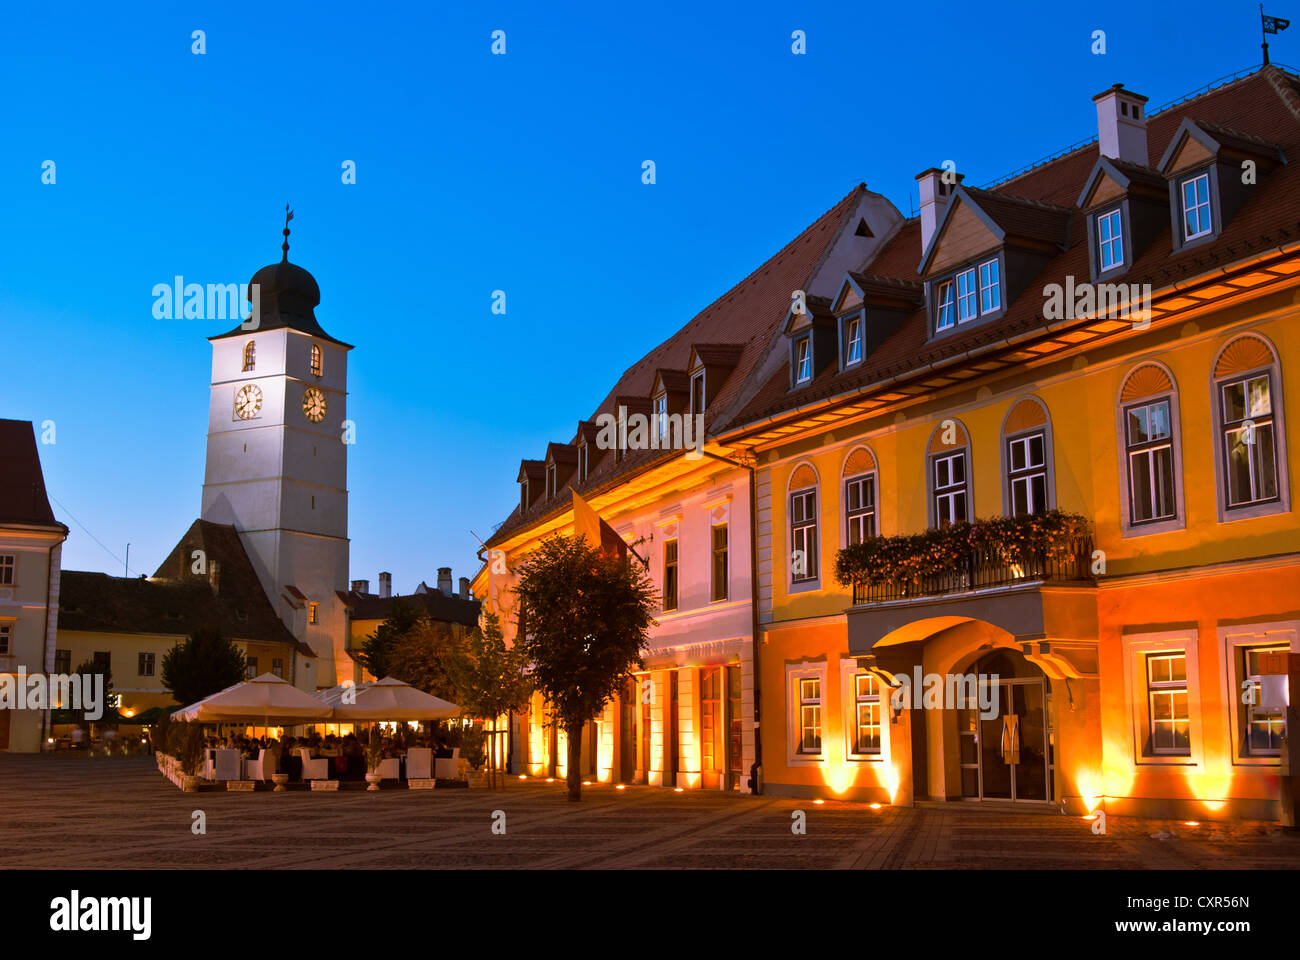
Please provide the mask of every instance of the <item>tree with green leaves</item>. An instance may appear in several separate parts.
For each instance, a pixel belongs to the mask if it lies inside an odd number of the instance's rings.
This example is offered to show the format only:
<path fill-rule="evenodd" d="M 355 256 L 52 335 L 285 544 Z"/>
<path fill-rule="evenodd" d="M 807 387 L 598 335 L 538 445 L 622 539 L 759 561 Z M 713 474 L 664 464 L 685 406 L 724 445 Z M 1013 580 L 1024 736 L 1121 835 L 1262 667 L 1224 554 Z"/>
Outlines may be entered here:
<path fill-rule="evenodd" d="M 392 659 L 395 648 L 400 641 L 414 630 L 423 617 L 422 612 L 409 603 L 398 600 L 393 605 L 390 616 L 379 625 L 373 633 L 363 639 L 360 650 L 353 653 L 354 659 L 377 679 L 394 676 Z"/>
<path fill-rule="evenodd" d="M 216 628 L 204 626 L 198 629 L 182 644 L 178 644 L 164 655 L 162 663 L 162 681 L 179 704 L 188 705 L 244 680 L 247 667 L 245 655 L 231 640 L 222 636 Z"/>
<path fill-rule="evenodd" d="M 485 726 L 527 706 L 534 685 L 528 672 L 529 658 L 521 646 L 506 647 L 498 618 L 494 613 L 484 612 L 482 627 L 476 625 L 462 643 L 456 646 L 448 664 L 457 695 L 455 702 L 461 706 L 464 715 L 483 722 Z M 495 751 L 489 743 L 487 759 L 489 785 L 496 787 Z"/>
<path fill-rule="evenodd" d="M 546 539 L 522 564 L 516 590 L 524 620 L 516 643 L 533 664 L 532 677 L 537 689 L 542 692 L 567 736 L 567 779 L 569 800 L 581 800 L 581 735 L 584 725 L 598 717 L 631 670 L 643 664 L 641 653 L 647 642 L 658 598 L 648 575 L 640 565 L 590 546 L 585 538 L 557 536 Z"/>
<path fill-rule="evenodd" d="M 113 692 L 111 669 L 91 659 L 87 659 L 77 666 L 75 673 L 78 685 L 82 690 L 86 689 L 80 678 L 84 675 L 103 675 L 103 696 L 99 706 L 102 711 L 102 715 L 93 722 L 89 716 L 90 711 L 89 706 L 84 704 L 81 709 L 72 709 L 67 707 L 52 710 L 51 724 L 75 723 L 87 733 L 87 744 L 92 723 L 113 724 L 119 720 L 116 710 L 116 696 Z"/>
<path fill-rule="evenodd" d="M 456 655 L 456 643 L 449 623 L 431 621 L 428 617 L 420 617 L 408 631 L 395 641 L 388 657 L 389 676 L 440 698 L 458 703 L 460 694 L 453 676 L 451 664 Z"/>

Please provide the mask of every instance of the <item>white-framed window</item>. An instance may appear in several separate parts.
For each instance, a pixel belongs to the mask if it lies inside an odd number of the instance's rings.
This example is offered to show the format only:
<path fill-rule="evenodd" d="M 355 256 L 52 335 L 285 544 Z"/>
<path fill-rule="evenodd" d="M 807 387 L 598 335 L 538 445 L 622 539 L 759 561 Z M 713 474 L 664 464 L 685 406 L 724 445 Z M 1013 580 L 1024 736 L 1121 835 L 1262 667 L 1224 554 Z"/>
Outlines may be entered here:
<path fill-rule="evenodd" d="M 13 647 L 13 622 L 0 622 L 0 655 L 8 655 L 12 653 Z"/>
<path fill-rule="evenodd" d="M 1122 229 L 1122 214 L 1119 208 L 1096 216 L 1099 272 L 1107 271 L 1123 264 L 1124 260 Z"/>
<path fill-rule="evenodd" d="M 667 403 L 667 395 L 663 392 L 652 399 L 653 427 L 657 444 L 662 445 L 667 435 L 668 416 Z"/>
<path fill-rule="evenodd" d="M 1140 403 L 1125 409 L 1124 415 L 1130 514 L 1130 523 L 1134 525 L 1170 519 L 1176 515 L 1173 437 L 1171 417 L 1171 398 L 1167 396 Z"/>
<path fill-rule="evenodd" d="M 664 541 L 663 568 L 662 608 L 665 612 L 678 609 L 678 540 L 674 538 Z"/>
<path fill-rule="evenodd" d="M 936 330 L 942 330 L 950 328 L 956 323 L 954 283 L 950 280 L 944 280 L 938 286 L 936 317 Z"/>
<path fill-rule="evenodd" d="M 797 384 L 808 382 L 812 379 L 811 341 L 809 337 L 804 337 L 796 343 L 796 374 L 795 379 Z"/>
<path fill-rule="evenodd" d="M 1184 650 L 1146 654 L 1148 713 L 1148 748 L 1151 754 L 1162 755 L 1189 756 L 1191 751 L 1190 724 L 1190 710 L 1186 656 Z"/>
<path fill-rule="evenodd" d="M 321 347 L 317 344 L 312 344 L 310 361 L 311 373 L 318 378 L 322 375 L 323 367 L 323 357 Z"/>
<path fill-rule="evenodd" d="M 711 565 L 711 601 L 723 601 L 728 599 L 729 591 L 728 525 L 724 523 L 711 525 L 711 544 L 712 548 Z"/>
<path fill-rule="evenodd" d="M 256 657 L 246 657 L 246 679 L 252 679 L 258 676 L 258 661 Z"/>
<path fill-rule="evenodd" d="M 863 358 L 863 333 L 861 316 L 854 316 L 847 321 L 845 366 L 859 363 Z"/>
<path fill-rule="evenodd" d="M 0 586 L 11 586 L 15 584 L 16 572 L 16 555 L 0 555 Z"/>
<path fill-rule="evenodd" d="M 881 683 L 878 677 L 868 672 L 859 672 L 854 677 L 854 716 L 852 754 L 872 757 L 882 752 L 883 708 L 881 693 Z"/>
<path fill-rule="evenodd" d="M 521 513 L 527 511 L 529 504 L 528 481 L 526 478 L 520 482 L 520 505 Z"/>
<path fill-rule="evenodd" d="M 993 259 L 980 264 L 979 269 L 981 313 L 991 313 L 1001 308 L 1000 265 L 998 259 Z"/>
<path fill-rule="evenodd" d="M 555 464 L 549 464 L 546 468 L 546 489 L 548 499 L 553 499 L 557 494 L 557 468 Z"/>
<path fill-rule="evenodd" d="M 817 580 L 818 575 L 817 518 L 817 489 L 813 487 L 794 491 L 790 495 L 791 565 L 793 583 Z"/>
<path fill-rule="evenodd" d="M 147 677 L 151 677 L 155 675 L 155 665 L 156 667 L 155 653 L 151 652 L 138 652 L 138 666 L 137 670 L 138 676 Z"/>
<path fill-rule="evenodd" d="M 701 370 L 692 375 L 691 382 L 691 415 L 704 414 L 706 406 L 705 379 L 706 371 Z"/>
<path fill-rule="evenodd" d="M 1271 383 L 1271 375 L 1266 372 L 1219 383 L 1223 466 L 1227 509 L 1248 506 L 1278 499 L 1278 477 Z"/>
<path fill-rule="evenodd" d="M 579 476 L 580 482 L 585 481 L 588 475 L 589 463 L 589 452 L 587 443 L 585 440 L 578 445 Z"/>
<path fill-rule="evenodd" d="M 1244 682 L 1237 687 L 1245 692 L 1244 684 L 1249 686 L 1253 704 L 1243 704 L 1242 718 L 1243 726 L 1240 751 L 1243 755 L 1255 757 L 1280 757 L 1286 730 L 1286 710 L 1276 709 L 1269 699 L 1270 688 L 1277 686 L 1276 680 L 1286 681 L 1286 655 L 1289 649 L 1285 646 L 1253 646 L 1240 648 L 1241 663 L 1239 668 Z"/>
<path fill-rule="evenodd" d="M 246 372 L 251 371 L 255 369 L 255 341 L 250 340 L 245 345 L 243 351 L 243 363 L 242 370 Z"/>
<path fill-rule="evenodd" d="M 1212 222 L 1209 191 L 1209 173 L 1203 173 L 1184 180 L 1181 185 L 1184 240 L 1189 240 L 1209 234 L 1212 230 Z"/>
<path fill-rule="evenodd" d="M 1044 430 L 1007 439 L 1008 493 L 1008 502 L 1013 516 L 1044 513 L 1048 508 L 1048 490 L 1046 464 L 1046 440 Z"/>
<path fill-rule="evenodd" d="M 957 300 L 957 323 L 963 323 L 975 318 L 978 314 L 976 283 L 976 272 L 973 267 L 960 272 L 955 276 Z"/>
<path fill-rule="evenodd" d="M 968 501 L 966 452 L 962 450 L 949 454 L 937 455 L 932 458 L 934 508 L 934 521 L 937 528 L 948 524 L 968 520 Z"/>
<path fill-rule="evenodd" d="M 1222 671 L 1233 744 L 1232 759 L 1239 769 L 1259 768 L 1277 771 L 1286 730 L 1290 654 L 1300 652 L 1300 644 L 1297 640 L 1300 624 L 1294 620 L 1275 623 L 1220 627 L 1218 633 L 1223 645 Z"/>
<path fill-rule="evenodd" d="M 844 498 L 847 540 L 850 545 L 860 543 L 875 535 L 875 473 L 868 473 L 846 479 Z"/>
<path fill-rule="evenodd" d="M 283 678 L 283 660 L 280 658 L 273 658 L 271 671 L 275 676 Z"/>
<path fill-rule="evenodd" d="M 801 677 L 797 679 L 799 736 L 798 753 L 805 755 L 822 755 L 822 693 L 823 681 L 821 677 Z"/>

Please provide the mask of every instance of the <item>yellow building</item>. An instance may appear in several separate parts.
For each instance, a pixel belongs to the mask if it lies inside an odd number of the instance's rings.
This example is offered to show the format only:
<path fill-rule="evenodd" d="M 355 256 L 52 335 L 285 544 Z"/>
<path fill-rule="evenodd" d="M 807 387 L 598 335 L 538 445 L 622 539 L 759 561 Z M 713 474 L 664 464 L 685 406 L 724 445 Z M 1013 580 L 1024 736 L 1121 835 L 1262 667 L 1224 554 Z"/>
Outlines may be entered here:
<path fill-rule="evenodd" d="M 0 677 L 16 687 L 21 675 L 46 675 L 51 669 L 50 657 L 59 600 L 61 548 L 69 529 L 54 518 L 46 492 L 32 423 L 26 421 L 0 420 Z M 47 714 L 44 710 L 0 708 L 0 750 L 29 753 L 38 750 L 44 737 Z"/>
<path fill-rule="evenodd" d="M 1015 802 L 1150 816 L 1290 818 L 1295 773 L 1286 752 L 1287 698 L 1294 704 L 1300 640 L 1300 526 L 1293 508 L 1288 453 L 1300 448 L 1300 432 L 1285 419 L 1300 390 L 1300 249 L 1297 236 L 1300 147 L 1300 80 L 1270 66 L 1148 118 L 1145 99 L 1118 86 L 1096 96 L 1100 139 L 984 191 L 934 169 L 920 175 L 921 208 L 871 257 L 841 273 L 835 296 L 792 312 L 784 328 L 787 357 L 716 440 L 757 459 L 762 785 L 768 793 L 909 803 L 918 800 Z M 988 704 L 961 698 L 966 677 L 984 678 Z M 962 525 L 975 519 L 1018 516 L 1014 523 Z"/>

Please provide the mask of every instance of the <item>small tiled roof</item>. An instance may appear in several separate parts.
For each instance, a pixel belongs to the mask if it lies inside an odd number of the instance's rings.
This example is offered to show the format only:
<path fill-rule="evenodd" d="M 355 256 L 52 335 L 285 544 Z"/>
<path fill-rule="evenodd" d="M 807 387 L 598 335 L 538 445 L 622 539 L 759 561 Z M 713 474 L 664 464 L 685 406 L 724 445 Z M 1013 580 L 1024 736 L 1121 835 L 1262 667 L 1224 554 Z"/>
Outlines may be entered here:
<path fill-rule="evenodd" d="M 920 306 L 860 365 L 843 372 L 831 364 L 802 389 L 790 390 L 787 370 L 777 370 L 727 425 L 728 431 L 772 418 L 808 403 L 858 391 L 978 347 L 1044 328 L 1042 288 L 1070 277 L 1090 277 L 1087 229 L 1082 228 L 1084 212 L 1074 207 L 1100 156 L 1095 142 L 1032 169 L 987 191 L 971 188 L 967 191 L 1008 233 L 1034 230 L 1033 217 L 1042 215 L 1047 228 L 1040 236 L 1051 239 L 1062 222 L 1068 223 L 1068 246 L 1053 256 L 1002 317 L 936 340 L 929 340 L 926 310 Z M 1300 237 L 1300 164 L 1292 162 L 1261 175 L 1243 205 L 1214 241 L 1174 253 L 1168 224 L 1122 276 L 1125 283 L 1151 283 L 1155 291 L 1257 252 L 1275 249 Z M 1150 171 L 1186 118 L 1194 115 L 1198 123 L 1276 144 L 1289 157 L 1300 156 L 1300 79 L 1271 65 L 1148 118 L 1148 165 L 1116 163 L 1123 171 Z M 912 218 L 859 271 L 871 275 L 915 280 L 921 254 L 919 218 Z"/>
<path fill-rule="evenodd" d="M 100 632 L 192 635 L 200 626 L 215 626 L 223 636 L 238 640 L 285 643 L 307 656 L 316 656 L 309 646 L 295 638 L 274 611 L 249 560 L 235 527 L 197 519 L 151 578 L 121 578 L 102 573 L 66 570 L 62 572 L 58 629 Z M 209 574 L 193 573 L 193 553 L 202 549 L 207 569 L 217 561 L 217 586 L 214 591 Z"/>
<path fill-rule="evenodd" d="M 29 421 L 0 419 L 0 524 L 21 524 L 60 528 L 66 532 L 67 528 L 56 520 L 48 499 L 36 443 L 33 424 Z"/>

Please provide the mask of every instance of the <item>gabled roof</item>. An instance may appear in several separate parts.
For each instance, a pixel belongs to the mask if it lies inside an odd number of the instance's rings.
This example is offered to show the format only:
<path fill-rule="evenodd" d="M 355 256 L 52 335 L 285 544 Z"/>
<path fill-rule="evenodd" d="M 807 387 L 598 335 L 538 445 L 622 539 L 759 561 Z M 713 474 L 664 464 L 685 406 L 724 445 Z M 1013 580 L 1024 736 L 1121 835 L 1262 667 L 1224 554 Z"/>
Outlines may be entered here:
<path fill-rule="evenodd" d="M 576 465 L 578 461 L 576 446 L 567 444 L 552 443 L 548 444 L 546 462 L 553 462 L 560 465 Z"/>
<path fill-rule="evenodd" d="M 971 210 L 999 244 L 1018 239 L 1063 247 L 1067 241 L 1070 210 L 1023 197 L 966 187 L 959 183 L 954 189 L 916 272 L 924 275 L 936 251 L 946 242 L 946 228 L 958 211 L 964 207 Z"/>
<path fill-rule="evenodd" d="M 63 630 L 191 636 L 199 626 L 213 626 L 229 639 L 282 643 L 292 646 L 305 656 L 316 656 L 308 645 L 297 640 L 274 611 L 249 560 L 235 527 L 197 519 L 151 578 L 120 578 L 101 573 L 66 570 L 62 572 L 58 629 Z M 193 553 L 202 549 L 207 573 L 195 574 Z M 218 563 L 216 589 L 210 581 L 212 562 Z"/>
<path fill-rule="evenodd" d="M 688 393 L 690 386 L 690 378 L 685 370 L 662 369 L 656 370 L 656 376 L 652 386 L 651 395 L 655 395 L 662 390 L 671 393 Z"/>
<path fill-rule="evenodd" d="M 860 184 L 768 260 L 626 370 L 587 419 L 594 422 L 601 413 L 614 414 L 619 401 L 635 397 L 648 399 L 656 372 L 661 369 L 689 369 L 693 355 L 709 366 L 733 367 L 734 371 L 711 401 L 705 415 L 706 430 L 724 414 L 735 399 L 751 367 L 764 355 L 775 332 L 784 320 L 794 291 L 806 288 L 830 245 L 846 228 L 852 230 L 857 224 L 847 222 L 868 191 Z M 578 489 L 589 490 L 609 485 L 623 475 L 634 473 L 667 456 L 663 450 L 629 451 L 623 458 L 605 456 Z M 518 505 L 487 542 L 489 546 L 501 542 L 514 531 L 561 509 L 552 503 L 521 513 Z"/>
<path fill-rule="evenodd" d="M 385 620 L 392 616 L 396 605 L 402 603 L 410 605 L 435 622 L 459 623 L 472 628 L 478 623 L 481 601 L 473 599 L 463 599 L 455 595 L 449 597 L 435 589 L 429 589 L 425 592 L 402 596 L 382 597 L 352 593 L 348 595 L 353 620 Z"/>
<path fill-rule="evenodd" d="M 1128 191 L 1135 185 L 1164 192 L 1168 187 L 1168 182 L 1157 170 L 1119 159 L 1102 156 L 1097 161 L 1086 181 L 1075 205 L 1085 208 L 1102 178 L 1110 178 L 1122 191 Z"/>
<path fill-rule="evenodd" d="M 523 482 L 524 479 L 544 479 L 545 475 L 545 464 L 543 460 L 521 460 L 520 469 L 517 478 L 517 482 Z"/>
<path fill-rule="evenodd" d="M 1224 148 L 1268 159 L 1277 163 L 1285 163 L 1285 154 L 1279 145 L 1261 136 L 1241 132 L 1207 121 L 1184 117 L 1157 164 L 1159 171 L 1167 172 L 1171 163 L 1180 152 L 1189 139 L 1197 142 L 1212 154 L 1217 154 Z"/>
<path fill-rule="evenodd" d="M 899 377 L 911 376 L 965 352 L 1047 328 L 1040 292 L 1047 283 L 1062 283 L 1065 276 L 1088 277 L 1090 272 L 1087 231 L 1073 222 L 1086 214 L 1073 206 L 1098 163 L 1098 144 L 1094 141 L 985 190 L 966 189 L 972 197 L 1009 196 L 1021 211 L 1033 210 L 1024 200 L 1062 210 L 1069 223 L 1068 246 L 1052 255 L 1026 292 L 1010 303 L 1001 317 L 931 340 L 924 308 L 913 311 L 862 363 L 842 372 L 833 364 L 818 373 L 810 384 L 791 396 L 787 369 L 776 370 L 731 419 L 725 432 L 728 437 L 746 425 L 764 422 L 794 409 L 834 397 L 856 395 Z M 1300 169 L 1290 163 L 1260 177 L 1241 208 L 1213 241 L 1175 254 L 1168 225 L 1138 256 L 1124 276 L 1126 283 L 1151 283 L 1155 291 L 1213 270 L 1219 266 L 1292 243 L 1300 233 Z M 1194 114 L 1200 122 L 1272 142 L 1290 156 L 1300 149 L 1300 79 L 1272 65 L 1148 117 L 1148 161 L 1163 154 L 1186 118 Z M 911 218 L 856 272 L 915 281 L 921 255 L 919 218 Z"/>
<path fill-rule="evenodd" d="M 0 524 L 16 524 L 51 527 L 67 533 L 67 527 L 56 520 L 49 502 L 35 438 L 34 425 L 29 421 L 0 419 Z"/>

